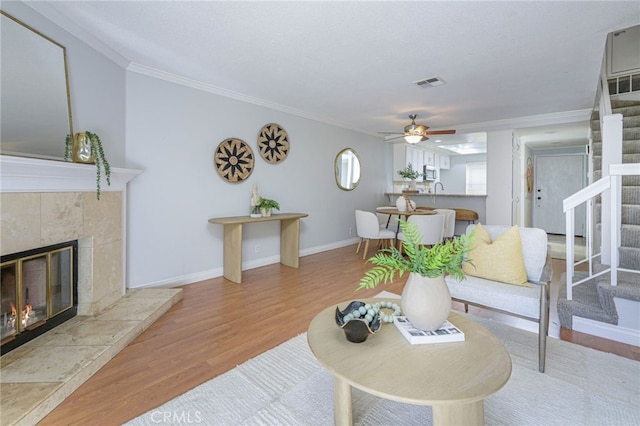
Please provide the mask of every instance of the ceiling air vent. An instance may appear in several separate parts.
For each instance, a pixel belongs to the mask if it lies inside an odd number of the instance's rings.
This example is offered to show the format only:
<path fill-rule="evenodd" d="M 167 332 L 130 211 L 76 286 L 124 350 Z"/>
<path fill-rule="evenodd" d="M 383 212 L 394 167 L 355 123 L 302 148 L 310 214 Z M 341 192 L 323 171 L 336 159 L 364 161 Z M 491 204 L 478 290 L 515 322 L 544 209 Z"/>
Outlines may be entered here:
<path fill-rule="evenodd" d="M 446 83 L 446 81 L 439 77 L 431 77 L 433 78 L 429 78 L 422 80 L 414 82 L 416 85 L 423 88 L 432 87 L 438 86 Z"/>

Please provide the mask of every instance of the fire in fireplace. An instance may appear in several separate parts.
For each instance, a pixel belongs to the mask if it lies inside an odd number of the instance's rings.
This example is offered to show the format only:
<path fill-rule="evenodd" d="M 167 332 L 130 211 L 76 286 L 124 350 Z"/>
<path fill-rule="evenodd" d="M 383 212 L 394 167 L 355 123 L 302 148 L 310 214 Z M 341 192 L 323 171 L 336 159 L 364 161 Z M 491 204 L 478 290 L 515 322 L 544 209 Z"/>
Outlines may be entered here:
<path fill-rule="evenodd" d="M 4 354 L 73 317 L 77 312 L 77 240 L 67 242 L 2 256 L 0 262 L 0 335 L 1 353 Z"/>

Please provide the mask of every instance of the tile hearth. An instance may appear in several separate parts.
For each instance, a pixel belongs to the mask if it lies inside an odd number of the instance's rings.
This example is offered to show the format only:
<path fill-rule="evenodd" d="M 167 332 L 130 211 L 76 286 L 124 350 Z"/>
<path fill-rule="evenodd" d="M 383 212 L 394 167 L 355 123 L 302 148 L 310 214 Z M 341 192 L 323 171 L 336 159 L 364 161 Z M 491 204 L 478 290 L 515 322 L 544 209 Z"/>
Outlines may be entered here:
<path fill-rule="evenodd" d="M 125 296 L 96 316 L 78 316 L 1 357 L 0 362 L 0 425 L 31 425 L 37 423 L 83 383 L 182 298 L 182 289 L 136 289 L 128 291 Z"/>

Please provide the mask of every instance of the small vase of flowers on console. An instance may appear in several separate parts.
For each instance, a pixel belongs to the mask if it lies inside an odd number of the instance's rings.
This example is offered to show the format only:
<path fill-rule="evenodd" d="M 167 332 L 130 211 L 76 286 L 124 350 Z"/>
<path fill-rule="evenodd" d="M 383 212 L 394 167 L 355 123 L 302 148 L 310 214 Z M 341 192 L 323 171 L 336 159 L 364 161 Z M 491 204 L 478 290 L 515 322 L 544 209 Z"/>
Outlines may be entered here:
<path fill-rule="evenodd" d="M 406 257 L 395 247 L 382 250 L 368 260 L 374 267 L 365 273 L 357 290 L 373 288 L 380 283 L 392 281 L 397 273 L 400 278 L 406 272 L 410 272 L 401 297 L 401 306 L 403 314 L 417 327 L 424 330 L 437 330 L 448 317 L 451 309 L 451 297 L 443 275 L 449 274 L 459 279 L 464 279 L 462 267 L 475 234 L 465 234 L 443 243 L 438 243 L 429 248 L 421 244 L 422 236 L 416 224 L 400 219 L 400 225 L 405 239 L 402 244 Z"/>
<path fill-rule="evenodd" d="M 270 217 L 273 209 L 280 210 L 280 207 L 278 202 L 274 200 L 260 197 L 259 202 L 257 206 L 259 209 L 263 217 Z"/>

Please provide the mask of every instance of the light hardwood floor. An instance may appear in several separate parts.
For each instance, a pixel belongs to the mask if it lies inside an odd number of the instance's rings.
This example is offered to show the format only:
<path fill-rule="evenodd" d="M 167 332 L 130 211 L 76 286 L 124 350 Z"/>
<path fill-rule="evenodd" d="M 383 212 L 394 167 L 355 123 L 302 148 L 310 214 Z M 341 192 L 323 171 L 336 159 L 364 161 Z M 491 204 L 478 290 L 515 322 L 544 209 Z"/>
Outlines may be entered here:
<path fill-rule="evenodd" d="M 324 308 L 341 302 L 372 296 L 384 290 L 400 294 L 407 276 L 392 283 L 379 286 L 375 289 L 353 293 L 360 279 L 369 266 L 355 252 L 355 245 L 300 258 L 300 269 L 293 269 L 277 264 L 244 271 L 242 284 L 235 284 L 221 277 L 185 286 L 183 299 L 77 390 L 42 421 L 40 425 L 119 425 L 165 402 L 259 354 L 305 331 L 312 318 Z M 640 361 L 638 348 L 550 327 L 550 335 Z M 517 326 L 513 318 L 472 308 L 471 312 Z M 556 284 L 564 266 L 563 262 L 554 260 L 554 280 Z"/>

